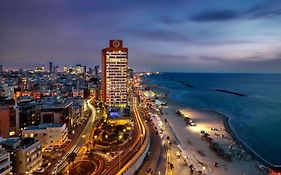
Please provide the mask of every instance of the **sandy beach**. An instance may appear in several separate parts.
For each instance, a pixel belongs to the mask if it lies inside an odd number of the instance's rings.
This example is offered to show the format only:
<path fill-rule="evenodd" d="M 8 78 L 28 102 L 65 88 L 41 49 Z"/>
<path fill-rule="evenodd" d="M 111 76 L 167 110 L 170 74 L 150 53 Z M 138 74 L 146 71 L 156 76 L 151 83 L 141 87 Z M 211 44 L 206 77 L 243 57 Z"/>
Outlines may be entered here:
<path fill-rule="evenodd" d="M 188 167 L 191 165 L 195 166 L 196 171 L 201 170 L 203 174 L 214 175 L 260 175 L 267 174 L 267 171 L 260 169 L 261 162 L 254 158 L 253 154 L 239 142 L 229 126 L 227 116 L 211 109 L 204 109 L 192 108 L 169 98 L 170 92 L 166 89 L 151 86 L 149 89 L 155 93 L 144 95 L 150 102 L 154 108 L 161 108 L 162 112 L 158 113 L 158 117 L 154 117 L 153 122 L 157 125 L 160 116 L 162 123 L 167 119 L 164 129 L 159 128 L 159 130 L 164 130 L 164 135 L 172 136 L 172 140 L 174 144 L 171 145 L 171 154 L 166 154 L 171 156 L 171 161 L 175 166 L 174 170 L 170 170 L 178 175 L 191 174 Z M 167 106 L 161 107 L 156 103 L 156 99 L 162 101 L 167 102 Z M 177 151 L 180 151 L 181 157 L 176 156 Z M 178 110 L 182 114 L 182 116 L 177 113 Z M 188 125 L 192 123 L 196 125 L 194 126 Z"/>
<path fill-rule="evenodd" d="M 210 174 L 221 175 L 259 175 L 266 174 L 266 172 L 262 171 L 255 166 L 261 163 L 251 159 L 249 154 L 245 151 L 243 149 L 241 145 L 237 144 L 231 136 L 226 130 L 224 117 L 226 117 L 221 114 L 210 110 L 200 110 L 184 107 L 186 108 L 179 108 L 175 105 L 169 105 L 167 109 L 163 109 L 164 114 L 163 117 L 167 118 L 168 122 L 173 129 L 179 143 L 184 151 L 189 155 L 194 157 L 206 165 L 208 169 Z M 235 160 L 229 161 L 225 160 L 217 155 L 215 152 L 211 151 L 209 147 L 209 143 L 201 139 L 202 134 L 200 133 L 203 131 L 208 133 L 213 140 L 226 150 L 232 150 L 233 158 Z M 183 118 L 177 115 L 175 111 L 179 110 L 186 116 L 192 119 L 197 126 L 188 126 Z M 218 162 L 219 167 L 215 167 L 213 163 Z"/>

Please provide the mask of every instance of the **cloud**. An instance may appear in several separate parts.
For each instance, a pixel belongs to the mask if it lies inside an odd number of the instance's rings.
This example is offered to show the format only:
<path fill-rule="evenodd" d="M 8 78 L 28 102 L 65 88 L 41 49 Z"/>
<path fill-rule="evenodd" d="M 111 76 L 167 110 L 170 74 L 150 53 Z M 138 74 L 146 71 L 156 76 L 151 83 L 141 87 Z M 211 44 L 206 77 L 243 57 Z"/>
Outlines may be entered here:
<path fill-rule="evenodd" d="M 231 10 L 215 10 L 213 11 L 204 11 L 199 13 L 192 17 L 192 20 L 195 21 L 199 22 L 214 21 L 226 21 L 235 19 L 239 17 L 239 14 Z"/>
<path fill-rule="evenodd" d="M 157 41 L 173 41 L 184 42 L 191 41 L 191 39 L 189 36 L 182 34 L 179 32 L 175 32 L 167 30 L 162 29 L 146 30 L 139 30 L 129 29 L 128 28 L 127 33 L 138 37 L 147 39 Z"/>
<path fill-rule="evenodd" d="M 264 18 L 280 16 L 281 16 L 281 1 L 272 1 L 274 2 L 260 4 L 250 8 L 248 10 L 242 11 L 237 11 L 226 9 L 220 9 L 209 11 L 202 11 L 198 13 L 191 17 L 192 22 L 193 21 L 200 22 L 213 22 L 226 21 L 238 19 L 243 19 Z"/>
<path fill-rule="evenodd" d="M 130 66 L 148 68 L 154 66 L 154 70 L 167 68 L 167 70 L 185 70 L 186 65 L 193 70 L 205 70 L 209 65 L 228 64 L 232 63 L 227 61 L 225 57 L 239 55 L 251 55 L 258 50 L 264 50 L 265 54 L 271 54 L 270 48 L 280 46 L 280 33 L 278 19 L 275 18 L 269 21 L 255 23 L 254 18 L 266 18 L 279 15 L 280 6 L 268 4 L 252 7 L 259 2 L 255 1 L 250 2 L 252 8 L 246 7 L 250 3 L 238 2 L 237 11 L 232 10 L 228 3 L 216 2 L 211 5 L 202 2 L 191 0 L 145 0 L 137 2 L 128 0 L 120 0 L 116 1 L 108 0 L 85 0 L 81 1 L 73 0 L 51 0 L 45 1 L 23 0 L 14 0 L 12 1 L 0 1 L 0 61 L 2 65 L 13 67 L 30 67 L 51 61 L 59 65 L 80 63 L 90 66 L 100 63 L 100 49 L 108 45 L 108 39 L 119 38 L 123 39 L 130 51 Z M 223 23 L 215 23 L 209 24 L 210 21 L 231 21 L 235 19 L 235 25 L 227 26 Z M 260 35 L 264 32 L 272 33 L 272 36 Z M 196 58 L 201 55 L 207 55 L 196 62 Z M 254 46 L 256 42 L 260 43 L 261 47 Z M 223 10 L 209 10 L 215 7 Z M 254 23 L 245 20 L 253 19 Z M 218 58 L 210 56 L 217 54 Z M 251 48 L 245 53 L 246 48 Z"/>
<path fill-rule="evenodd" d="M 281 14 L 281 1 L 273 1 L 272 3 L 260 4 L 253 7 L 244 12 L 244 14 L 243 15 L 250 18 L 260 18 L 269 17 L 280 16 Z"/>
<path fill-rule="evenodd" d="M 153 57 L 155 58 L 160 59 L 164 59 L 167 60 L 165 59 L 174 60 L 185 60 L 190 58 L 186 55 L 182 55 L 170 54 L 158 54 Z"/>
<path fill-rule="evenodd" d="M 201 60 L 205 61 L 214 62 L 224 63 L 228 62 L 228 60 L 224 58 L 211 56 L 199 56 L 198 59 Z"/>
<path fill-rule="evenodd" d="M 184 18 L 177 17 L 166 16 L 162 17 L 161 22 L 165 23 L 164 24 L 170 25 L 173 24 L 171 25 L 175 24 L 179 24 L 184 22 L 187 21 L 188 18 L 184 17 Z"/>
<path fill-rule="evenodd" d="M 240 62 L 237 62 L 229 65 L 230 67 L 235 68 L 238 70 L 241 70 L 249 72 L 266 72 L 270 73 L 279 72 L 280 74 L 281 70 L 281 54 L 279 57 L 270 59 L 268 60 L 248 60 Z"/>

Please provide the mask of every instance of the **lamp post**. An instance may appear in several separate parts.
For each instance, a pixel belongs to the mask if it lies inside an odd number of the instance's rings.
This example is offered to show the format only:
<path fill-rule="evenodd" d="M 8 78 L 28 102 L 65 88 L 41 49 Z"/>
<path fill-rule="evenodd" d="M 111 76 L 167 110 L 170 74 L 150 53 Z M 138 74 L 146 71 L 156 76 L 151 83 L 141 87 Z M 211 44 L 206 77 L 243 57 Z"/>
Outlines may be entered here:
<path fill-rule="evenodd" d="M 118 162 L 119 166 L 118 164 L 119 168 L 118 166 L 119 170 L 120 173 L 121 165 L 120 152 L 120 148 L 117 150 L 119 150 L 118 155 L 119 159 L 118 157 L 119 161 L 118 160 L 119 164 Z"/>

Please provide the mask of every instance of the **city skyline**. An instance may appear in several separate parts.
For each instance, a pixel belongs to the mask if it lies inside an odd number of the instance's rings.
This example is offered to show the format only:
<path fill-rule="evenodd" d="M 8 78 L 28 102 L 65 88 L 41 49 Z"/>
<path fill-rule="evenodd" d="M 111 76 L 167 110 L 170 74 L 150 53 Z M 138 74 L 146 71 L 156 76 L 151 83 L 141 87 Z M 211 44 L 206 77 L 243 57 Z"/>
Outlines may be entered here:
<path fill-rule="evenodd" d="M 24 2 L 20 1 L 0 1 L 0 23 L 1 27 L 0 32 L 0 60 L 5 69 L 15 69 L 21 68 L 31 69 L 44 63 L 47 68 L 49 61 L 60 67 L 79 64 L 93 67 L 100 63 L 101 53 L 100 48 L 107 44 L 108 39 L 122 39 L 131 51 L 129 65 L 137 71 L 191 72 L 256 72 L 281 73 L 281 53 L 280 48 L 281 44 L 280 35 L 281 2 L 277 0 L 267 1 L 263 0 L 239 1 L 231 2 L 224 0 L 214 2 L 208 1 L 181 0 L 173 1 L 151 1 L 133 2 L 125 0 L 116 2 L 108 1 L 50 1 L 46 2 L 29 0 Z"/>

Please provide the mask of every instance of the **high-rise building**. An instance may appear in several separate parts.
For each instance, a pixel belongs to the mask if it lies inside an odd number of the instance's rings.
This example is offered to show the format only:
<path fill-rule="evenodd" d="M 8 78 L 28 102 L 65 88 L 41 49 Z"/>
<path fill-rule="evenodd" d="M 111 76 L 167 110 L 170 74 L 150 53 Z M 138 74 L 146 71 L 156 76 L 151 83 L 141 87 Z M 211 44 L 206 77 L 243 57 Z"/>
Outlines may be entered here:
<path fill-rule="evenodd" d="M 13 99 L 0 98 L 0 137 L 7 138 L 14 136 L 18 133 L 19 129 L 19 118 L 17 114 L 17 112 L 14 108 L 15 102 Z"/>
<path fill-rule="evenodd" d="M 86 67 L 79 64 L 76 65 L 74 70 L 76 74 L 81 74 L 85 73 L 85 71 Z"/>
<path fill-rule="evenodd" d="M 53 67 L 53 63 L 51 62 L 49 62 L 49 73 L 52 74 Z"/>
<path fill-rule="evenodd" d="M 64 66 L 63 70 L 64 74 L 68 74 L 69 72 L 69 68 L 66 66 Z"/>
<path fill-rule="evenodd" d="M 99 65 L 97 65 L 94 67 L 95 71 L 95 75 L 98 76 L 99 74 Z"/>
<path fill-rule="evenodd" d="M 42 72 L 45 72 L 45 67 L 43 63 L 41 66 Z"/>
<path fill-rule="evenodd" d="M 3 71 L 3 65 L 0 65 L 0 75 L 2 75 Z"/>
<path fill-rule="evenodd" d="M 102 100 L 107 104 L 111 106 L 122 105 L 126 105 L 127 103 L 127 94 L 128 74 L 127 75 L 128 68 L 128 48 L 124 48 L 123 45 L 123 41 L 121 40 L 110 40 L 109 47 L 107 48 L 102 49 Z"/>
<path fill-rule="evenodd" d="M 53 72 L 51 73 L 56 74 L 58 70 L 58 66 L 53 66 Z"/>
<path fill-rule="evenodd" d="M 87 67 L 85 66 L 83 66 L 84 69 L 84 73 L 88 72 L 87 71 Z"/>

